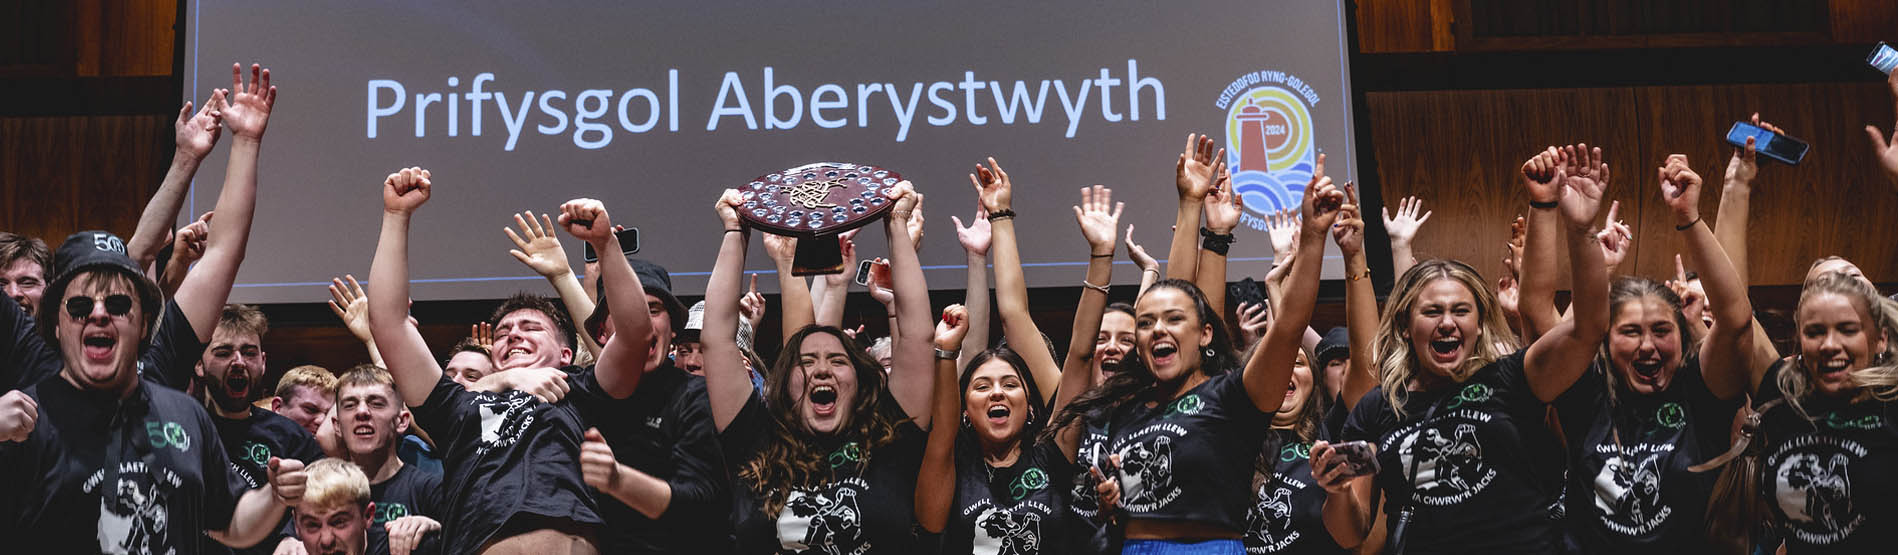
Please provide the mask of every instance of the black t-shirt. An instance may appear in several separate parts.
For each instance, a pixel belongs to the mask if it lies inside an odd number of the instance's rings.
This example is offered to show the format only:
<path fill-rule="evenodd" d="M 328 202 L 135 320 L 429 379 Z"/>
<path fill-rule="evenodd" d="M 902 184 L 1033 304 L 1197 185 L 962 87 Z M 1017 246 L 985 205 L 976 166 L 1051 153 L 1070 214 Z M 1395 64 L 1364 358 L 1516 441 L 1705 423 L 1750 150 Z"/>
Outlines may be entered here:
<path fill-rule="evenodd" d="M 38 383 L 59 372 L 64 364 L 56 345 L 49 344 L 38 334 L 33 318 L 27 316 L 15 302 L 0 303 L 0 391 L 9 391 Z M 150 344 L 141 349 L 138 368 L 142 377 L 176 390 L 185 391 L 194 375 L 193 365 L 201 358 L 205 345 L 199 341 L 190 323 L 175 301 L 167 301 L 163 312 L 158 319 Z"/>
<path fill-rule="evenodd" d="M 1570 452 L 1569 494 L 1566 498 L 1566 532 L 1572 545 L 1586 553 L 1686 553 L 1706 550 L 1704 515 L 1718 472 L 1693 473 L 1686 469 L 1727 451 L 1730 425 L 1741 400 L 1719 400 L 1706 388 L 1698 362 L 1689 360 L 1677 369 L 1667 390 L 1644 396 L 1625 390 L 1617 391 L 1612 411 L 1602 367 L 1597 364 L 1555 402 Z"/>
<path fill-rule="evenodd" d="M 1518 351 L 1478 370 L 1466 381 L 1432 391 L 1408 392 L 1403 420 L 1397 417 L 1379 386 L 1367 393 L 1350 413 L 1340 440 L 1362 440 L 1376 443 L 1381 469 L 1376 480 L 1385 497 L 1384 507 L 1393 526 L 1399 511 L 1414 495 L 1410 462 L 1415 461 L 1415 516 L 1408 529 L 1407 548 L 1413 553 L 1540 553 L 1552 551 L 1556 525 L 1551 515 L 1563 465 L 1562 454 L 1544 420 L 1546 406 L 1530 390 L 1523 369 L 1525 351 Z"/>
<path fill-rule="evenodd" d="M 198 402 L 176 391 L 143 379 L 128 398 L 77 389 L 56 375 L 25 390 L 39 405 L 39 418 L 27 441 L 0 443 L 0 529 L 5 529 L 9 550 L 25 553 L 199 553 L 204 531 L 228 528 L 237 500 L 245 493 L 245 485 L 230 472 L 230 462 L 209 417 Z"/>
<path fill-rule="evenodd" d="M 1175 399 L 1157 403 L 1129 402 L 1116 409 L 1111 418 L 1108 451 L 1120 455 L 1119 483 L 1122 490 L 1121 507 L 1130 519 L 1189 521 L 1213 525 L 1241 534 L 1246 528 L 1246 514 L 1254 499 L 1252 489 L 1238 485 L 1252 483 L 1253 463 L 1269 427 L 1271 415 L 1256 408 L 1245 390 L 1241 372 L 1234 370 L 1211 377 Z"/>
<path fill-rule="evenodd" d="M 371 486 L 371 498 L 374 505 L 371 525 L 368 534 L 369 548 L 367 552 L 373 555 L 384 555 L 389 554 L 387 522 L 407 516 L 425 516 L 439 521 L 443 520 L 439 503 L 442 476 L 405 463 L 389 480 Z M 424 554 L 436 553 L 440 546 L 440 531 L 425 535 L 418 552 Z"/>
<path fill-rule="evenodd" d="M 1101 518 L 1095 480 L 1090 472 L 1090 468 L 1097 464 L 1096 455 L 1105 458 L 1108 439 L 1106 426 L 1081 419 L 1083 428 L 1073 466 L 1069 472 L 1069 491 L 1065 500 L 1071 517 L 1069 524 L 1072 536 L 1068 546 L 1074 553 L 1108 554 L 1121 552 L 1119 541 L 1105 519 Z M 1105 466 L 1105 460 L 1097 463 Z"/>
<path fill-rule="evenodd" d="M 470 392 L 444 374 L 424 404 L 412 408 L 417 422 L 434 436 L 444 460 L 442 537 L 445 553 L 474 553 L 498 530 L 520 514 L 566 520 L 591 528 L 602 523 L 590 488 L 584 483 L 577 460 L 584 430 L 578 412 L 568 401 L 548 405 L 525 392 L 511 390 L 502 393 Z M 565 367 L 570 388 L 578 386 L 572 376 L 583 372 L 579 367 Z"/>
<path fill-rule="evenodd" d="M 1891 552 L 1898 544 L 1898 476 L 1893 473 L 1898 466 L 1898 415 L 1894 402 L 1870 400 L 1850 403 L 1810 393 L 1801 400 L 1809 421 L 1787 404 L 1769 410 L 1762 416 L 1762 428 L 1767 442 L 1760 483 L 1789 554 Z M 1763 403 L 1784 397 L 1776 381 L 1778 373 L 1806 371 L 1783 361 L 1766 374 L 1754 402 Z"/>
<path fill-rule="evenodd" d="M 730 524 L 725 511 L 730 507 L 720 448 L 709 408 L 704 380 L 668 363 L 643 375 L 634 394 L 626 399 L 613 399 L 601 390 L 593 367 L 571 378 L 574 388 L 568 393 L 568 402 L 577 408 L 586 425 L 598 428 L 620 463 L 668 483 L 671 490 L 669 503 L 661 519 L 650 519 L 610 495 L 595 492 L 606 525 L 600 536 L 602 553 L 700 553 L 729 551 Z"/>
<path fill-rule="evenodd" d="M 956 448 L 956 490 L 950 522 L 943 536 L 943 553 L 1034 555 L 1073 553 L 1066 545 L 1073 537 L 1067 523 L 1075 517 L 1068 512 L 1062 490 L 1068 483 L 1074 465 L 1065 458 L 1053 442 L 1040 442 L 1024 446 L 1013 465 L 1003 468 L 992 467 L 985 462 L 973 439 L 964 436 L 958 440 Z"/>
<path fill-rule="evenodd" d="M 1339 554 L 1347 552 L 1336 544 L 1323 522 L 1323 507 L 1328 493 L 1314 481 L 1309 462 L 1312 443 L 1301 440 L 1293 430 L 1273 429 L 1267 444 L 1271 449 L 1266 455 L 1272 457 L 1272 475 L 1255 477 L 1256 501 L 1247 515 L 1247 527 L 1243 542 L 1248 554 L 1284 553 L 1307 554 Z"/>
<path fill-rule="evenodd" d="M 250 406 L 250 418 L 236 420 L 210 415 L 230 462 L 231 473 L 249 489 L 259 489 L 268 483 L 268 462 L 270 458 L 293 459 L 308 465 L 324 456 L 312 436 L 298 424 L 271 411 Z M 233 549 L 229 552 L 247 555 L 269 555 L 284 537 L 292 536 L 294 526 L 288 526 L 249 549 Z M 208 545 L 207 551 L 217 552 L 218 545 Z"/>
<path fill-rule="evenodd" d="M 818 488 L 793 488 L 778 515 L 765 515 L 762 501 L 738 475 L 745 465 L 774 438 L 778 424 L 758 397 L 752 397 L 719 437 L 732 456 L 727 459 L 732 485 L 737 552 L 745 555 L 803 553 L 842 555 L 877 553 L 904 554 L 919 552 L 914 515 L 914 490 L 927 434 L 912 422 L 886 390 L 879 392 L 888 417 L 899 420 L 895 440 L 867 453 L 859 440 L 826 442 L 832 478 Z"/>

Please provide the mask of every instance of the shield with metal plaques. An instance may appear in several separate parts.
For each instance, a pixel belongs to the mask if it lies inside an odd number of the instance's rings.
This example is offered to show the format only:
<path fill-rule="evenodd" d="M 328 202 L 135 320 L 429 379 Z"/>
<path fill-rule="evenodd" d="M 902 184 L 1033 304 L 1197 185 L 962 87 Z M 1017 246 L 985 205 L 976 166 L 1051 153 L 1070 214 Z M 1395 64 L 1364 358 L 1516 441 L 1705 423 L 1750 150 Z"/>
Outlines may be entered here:
<path fill-rule="evenodd" d="M 842 273 L 842 254 L 837 235 L 880 220 L 893 205 L 887 196 L 903 178 L 897 172 L 873 165 L 835 162 L 817 162 L 759 176 L 739 188 L 744 200 L 738 211 L 741 218 L 750 226 L 765 232 L 799 238 L 793 266 L 795 276 Z"/>

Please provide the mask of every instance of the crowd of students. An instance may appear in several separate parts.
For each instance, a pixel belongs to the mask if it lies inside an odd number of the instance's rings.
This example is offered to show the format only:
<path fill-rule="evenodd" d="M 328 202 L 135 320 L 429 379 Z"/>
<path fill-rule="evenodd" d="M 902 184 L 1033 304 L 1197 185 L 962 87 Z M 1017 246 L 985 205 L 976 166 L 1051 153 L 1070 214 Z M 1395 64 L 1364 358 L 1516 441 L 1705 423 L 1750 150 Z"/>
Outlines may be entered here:
<path fill-rule="evenodd" d="M 276 94 L 267 69 L 234 65 L 231 86 L 179 111 L 176 159 L 129 242 L 107 231 L 76 232 L 51 252 L 41 240 L 0 232 L 0 389 L 0 531 L 26 553 L 930 553 L 979 554 L 1494 553 L 1874 553 L 1898 544 L 1898 307 L 1845 259 L 1820 259 L 1804 280 L 1790 352 L 1780 352 L 1754 316 L 1745 273 L 1747 193 L 1757 172 L 1751 143 L 1728 159 L 1715 229 L 1699 211 L 1704 179 L 1681 154 L 1657 161 L 1655 174 L 1611 180 L 1603 148 L 1577 144 L 1530 153 L 1519 174 L 1528 205 L 1513 225 L 1506 275 L 1485 277 L 1458 260 L 1416 259 L 1408 246 L 1432 215 L 1413 197 L 1383 214 L 1398 277 L 1381 307 L 1371 283 L 1357 191 L 1326 176 L 1323 154 L 1298 208 L 1269 218 L 1275 265 L 1262 279 L 1266 302 L 1229 302 L 1226 255 L 1244 207 L 1212 139 L 1189 135 L 1175 166 L 1178 214 L 1164 269 L 1118 223 L 1123 207 L 1105 186 L 1082 187 L 1072 214 L 1089 253 L 1068 344 L 1057 349 L 1030 315 L 1008 172 L 992 157 L 968 176 L 979 203 L 969 223 L 954 219 L 970 277 L 962 304 L 932 308 L 920 261 L 923 191 L 906 181 L 887 189 L 888 270 L 867 287 L 892 324 L 879 340 L 842 328 L 854 267 L 806 282 L 791 271 L 798 239 L 761 234 L 780 281 L 780 348 L 753 345 L 769 315 L 745 260 L 754 232 L 738 214 L 747 198 L 727 189 L 712 204 L 724 233 L 703 302 L 687 308 L 659 263 L 610 255 L 575 272 L 560 242 L 563 233 L 603 253 L 621 252 L 609 207 L 589 198 L 514 217 L 512 256 L 551 283 L 559 298 L 516 294 L 449 351 L 430 351 L 407 312 L 412 217 L 438 190 L 429 169 L 401 168 L 382 181 L 383 222 L 366 288 L 351 275 L 333 281 L 331 308 L 366 349 L 364 363 L 340 372 L 307 365 L 286 371 L 266 394 L 265 316 L 254 307 L 226 304 L 258 203 L 256 161 Z M 1602 201 L 1614 185 L 1660 196 L 1685 244 L 1674 280 L 1618 273 L 1634 232 Z M 231 157 L 215 212 L 170 231 L 196 166 L 228 131 Z M 1321 334 L 1310 328 L 1327 240 L 1345 256 L 1346 326 Z M 1137 297 L 1111 299 L 1114 259 L 1123 251 L 1142 273 Z M 1898 183 L 1898 146 L 1871 127 L 1883 170 Z M 1572 293 L 1565 309 L 1555 301 L 1563 250 Z M 848 262 L 859 256 L 849 234 L 839 239 Z"/>

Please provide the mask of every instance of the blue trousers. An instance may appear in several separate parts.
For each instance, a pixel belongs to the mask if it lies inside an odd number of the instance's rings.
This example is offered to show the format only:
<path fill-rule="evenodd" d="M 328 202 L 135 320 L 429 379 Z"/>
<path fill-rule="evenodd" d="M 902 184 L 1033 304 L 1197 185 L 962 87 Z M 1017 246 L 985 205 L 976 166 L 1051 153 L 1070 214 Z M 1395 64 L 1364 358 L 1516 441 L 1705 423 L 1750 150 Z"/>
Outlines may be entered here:
<path fill-rule="evenodd" d="M 1220 539 L 1191 542 L 1160 540 L 1130 540 L 1125 541 L 1121 555 L 1245 555 L 1244 547 L 1242 541 L 1235 539 Z"/>

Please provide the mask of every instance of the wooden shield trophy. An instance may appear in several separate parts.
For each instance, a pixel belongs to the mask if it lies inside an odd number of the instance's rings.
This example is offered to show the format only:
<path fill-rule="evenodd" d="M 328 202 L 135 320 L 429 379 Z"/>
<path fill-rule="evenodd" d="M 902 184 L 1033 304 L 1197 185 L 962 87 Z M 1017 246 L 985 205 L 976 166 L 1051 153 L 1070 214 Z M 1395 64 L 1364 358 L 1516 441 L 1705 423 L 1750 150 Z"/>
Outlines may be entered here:
<path fill-rule="evenodd" d="M 842 273 L 842 254 L 837 235 L 880 220 L 893 205 L 886 195 L 902 178 L 897 172 L 872 165 L 820 161 L 763 175 L 738 188 L 745 201 L 738 211 L 740 216 L 750 226 L 765 232 L 799 238 L 793 266 L 795 276 Z"/>

